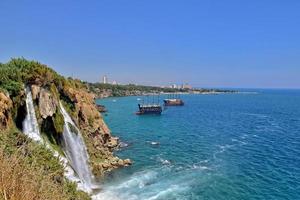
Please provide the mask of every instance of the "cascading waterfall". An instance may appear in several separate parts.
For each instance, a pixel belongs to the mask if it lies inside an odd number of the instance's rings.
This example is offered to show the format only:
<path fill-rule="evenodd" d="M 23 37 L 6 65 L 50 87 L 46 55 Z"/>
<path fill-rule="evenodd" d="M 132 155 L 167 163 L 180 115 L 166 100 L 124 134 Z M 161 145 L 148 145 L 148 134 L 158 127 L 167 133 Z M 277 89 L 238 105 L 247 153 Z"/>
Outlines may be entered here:
<path fill-rule="evenodd" d="M 98 188 L 98 187 L 94 182 L 94 178 L 92 173 L 89 167 L 89 159 L 85 145 L 79 129 L 78 129 L 73 121 L 69 115 L 66 111 L 61 103 L 60 102 L 60 106 L 61 112 L 64 118 L 65 124 L 64 123 L 63 142 L 64 146 L 63 148 L 67 157 L 71 164 L 71 165 L 79 177 L 82 182 L 83 186 L 85 190 L 91 192 L 93 188 L 94 189 Z"/>
<path fill-rule="evenodd" d="M 26 98 L 26 104 L 27 114 L 23 122 L 23 133 L 33 140 L 39 142 L 43 142 L 42 137 L 41 137 L 38 125 L 33 102 L 31 90 L 27 87 L 25 90 Z"/>
<path fill-rule="evenodd" d="M 75 176 L 75 172 L 74 171 L 70 166 L 69 161 L 64 157 L 60 156 L 60 154 L 51 147 L 48 143 L 44 142 L 44 141 L 40 134 L 39 127 L 38 125 L 36 116 L 31 91 L 29 87 L 28 86 L 25 90 L 26 98 L 26 104 L 27 114 L 22 124 L 23 124 L 23 133 L 33 140 L 40 143 L 44 144 L 46 148 L 53 152 L 53 155 L 58 158 L 60 162 L 63 166 L 65 170 L 64 175 L 68 180 L 75 182 L 77 182 L 78 186 L 79 189 L 84 191 L 89 192 L 91 191 L 90 187 L 87 188 L 79 178 Z"/>

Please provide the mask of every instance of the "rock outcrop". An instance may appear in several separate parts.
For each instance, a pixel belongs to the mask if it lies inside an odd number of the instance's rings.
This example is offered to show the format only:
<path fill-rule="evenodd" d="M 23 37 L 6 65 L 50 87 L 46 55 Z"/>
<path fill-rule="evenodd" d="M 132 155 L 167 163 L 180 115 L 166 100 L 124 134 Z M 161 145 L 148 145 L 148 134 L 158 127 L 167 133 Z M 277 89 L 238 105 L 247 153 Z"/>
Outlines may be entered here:
<path fill-rule="evenodd" d="M 107 112 L 107 110 L 105 106 L 103 105 L 95 105 L 97 106 L 97 110 L 101 113 L 103 113 Z"/>
<path fill-rule="evenodd" d="M 39 108 L 40 114 L 43 119 L 45 119 L 48 117 L 52 117 L 56 112 L 57 107 L 58 103 L 57 99 L 53 97 L 53 94 L 52 94 L 47 90 L 43 88 L 42 88 L 39 93 Z"/>
<path fill-rule="evenodd" d="M 89 163 L 95 176 L 101 176 L 106 172 L 119 167 L 130 165 L 131 161 L 128 159 L 123 160 L 115 156 L 112 152 L 120 145 L 118 137 L 113 137 L 109 129 L 103 120 L 101 115 L 95 103 L 95 95 L 88 92 L 88 84 L 79 80 L 63 77 L 47 66 L 35 61 L 29 61 L 23 59 L 12 59 L 9 63 L 5 64 L 0 63 L 0 72 L 1 77 L 0 86 L 0 136 L 3 133 L 18 137 L 22 143 L 16 142 L 18 153 L 20 149 L 20 143 L 22 146 L 22 155 L 24 150 L 24 158 L 29 159 L 30 168 L 34 162 L 34 167 L 39 166 L 47 171 L 53 163 L 49 158 L 52 157 L 48 149 L 43 148 L 37 148 L 30 143 L 37 145 L 31 140 L 25 141 L 26 137 L 22 134 L 18 134 L 23 130 L 28 130 L 24 126 L 24 120 L 27 116 L 32 119 L 35 111 L 39 131 L 49 144 L 56 150 L 61 153 L 65 146 L 64 134 L 67 134 L 65 130 L 65 122 L 66 116 L 62 114 L 60 107 L 60 102 L 76 126 L 67 123 L 74 134 L 79 134 L 78 128 L 84 140 L 85 146 L 89 155 Z M 66 181 L 63 177 L 64 169 L 57 163 L 52 166 L 55 168 L 55 173 L 49 173 L 52 181 L 61 183 Z M 74 198 L 61 198 L 64 199 L 86 199 L 74 196 L 75 189 L 74 184 L 67 184 L 67 187 L 61 184 L 59 188 L 65 191 L 70 191 Z M 32 101 L 25 91 L 25 87 L 30 87 L 33 101 Z M 83 146 L 80 137 L 80 145 L 75 144 L 71 151 L 77 153 L 77 146 Z M 23 143 L 30 144 L 33 148 L 32 150 L 23 148 Z M 59 179 L 52 177 L 56 173 L 60 173 Z M 35 118 L 29 125 L 33 124 L 37 127 Z M 40 154 L 44 149 L 49 157 L 45 157 L 46 154 Z M 103 96 L 111 95 L 111 91 Z M 1 145 L 6 148 L 6 142 Z M 34 159 L 37 154 L 39 159 Z M 31 153 L 37 151 L 36 155 Z M 57 158 L 53 159 L 58 162 Z M 43 158 L 48 162 L 44 162 Z M 3 141 L 1 137 L 0 142 Z"/>
<path fill-rule="evenodd" d="M 124 166 L 130 165 L 131 161 L 128 159 L 123 161 L 123 160 L 113 155 L 113 151 L 119 146 L 119 139 L 116 137 L 112 137 L 111 133 L 109 129 L 105 123 L 100 113 L 97 109 L 95 102 L 95 96 L 84 89 L 78 90 L 71 88 L 65 88 L 64 90 L 65 96 L 69 97 L 70 101 L 75 105 L 75 113 L 74 117 L 83 133 L 86 143 L 88 151 L 91 161 L 92 167 L 94 174 L 98 175 L 102 175 L 105 171 L 109 171 L 112 169 Z"/>
<path fill-rule="evenodd" d="M 37 85 L 32 85 L 31 88 L 32 96 L 33 100 L 36 100 L 39 96 L 39 92 L 40 94 L 41 87 Z"/>
<path fill-rule="evenodd" d="M 113 151 L 119 147 L 119 138 L 112 136 L 110 131 L 102 117 L 95 102 L 95 95 L 87 91 L 87 88 L 75 88 L 69 85 L 64 85 L 58 89 L 56 86 L 52 85 L 48 87 L 41 85 L 37 82 L 36 84 L 32 83 L 31 88 L 33 99 L 38 106 L 39 120 L 45 130 L 51 131 L 55 138 L 59 140 L 59 133 L 62 134 L 63 130 L 63 119 L 61 118 L 58 106 L 60 100 L 64 104 L 73 120 L 81 131 L 87 147 L 88 152 L 90 157 L 90 161 L 93 173 L 97 176 L 100 176 L 107 171 L 120 167 L 131 165 L 130 159 L 123 160 L 113 155 Z M 47 130 L 52 128 L 53 130 Z"/>
<path fill-rule="evenodd" d="M 33 62 L 29 62 L 25 60 L 18 60 L 10 64 L 16 65 L 13 71 L 9 70 L 3 71 L 10 74 L 11 80 L 4 79 L 2 91 L 7 91 L 8 95 L 4 92 L 0 92 L 0 129 L 5 129 L 11 123 L 15 122 L 16 127 L 23 130 L 23 122 L 26 116 L 26 97 L 24 94 L 24 87 L 30 86 L 37 119 L 41 133 L 45 133 L 50 142 L 59 147 L 62 143 L 62 138 L 64 130 L 64 118 L 58 104 L 62 103 L 64 107 L 73 120 L 76 125 L 80 130 L 84 139 L 90 159 L 91 166 L 95 175 L 101 175 L 107 171 L 119 167 L 128 165 L 132 162 L 129 160 L 123 160 L 113 155 L 113 151 L 119 147 L 119 138 L 113 137 L 109 129 L 105 123 L 95 103 L 95 94 L 89 92 L 87 84 L 79 80 L 75 80 L 70 78 L 64 78 L 48 67 L 39 63 Z M 103 96 L 111 96 L 113 90 L 102 91 Z M 14 87 L 5 87 L 8 85 Z M 10 69 L 8 65 L 6 69 Z"/>
<path fill-rule="evenodd" d="M 111 89 L 104 89 L 94 88 L 96 89 L 92 92 L 97 95 L 97 98 L 105 98 L 113 96 L 113 93 Z"/>
<path fill-rule="evenodd" d="M 11 100 L 8 95 L 7 95 L 2 92 L 0 92 L 0 130 L 3 130 L 7 128 L 11 122 L 11 116 L 10 111 L 11 113 L 12 105 L 13 105 Z"/>

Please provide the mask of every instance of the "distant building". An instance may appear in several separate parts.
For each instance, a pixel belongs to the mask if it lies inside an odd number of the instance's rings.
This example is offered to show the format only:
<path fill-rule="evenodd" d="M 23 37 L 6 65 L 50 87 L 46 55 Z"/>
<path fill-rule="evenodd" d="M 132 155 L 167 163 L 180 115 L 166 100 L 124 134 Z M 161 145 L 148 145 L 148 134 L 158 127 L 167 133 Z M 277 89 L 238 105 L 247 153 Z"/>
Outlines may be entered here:
<path fill-rule="evenodd" d="M 114 80 L 112 83 L 112 85 L 117 85 L 118 83 Z"/>
<path fill-rule="evenodd" d="M 182 85 L 182 89 L 187 89 L 191 90 L 192 88 L 192 86 L 187 83 L 186 83 Z"/>
<path fill-rule="evenodd" d="M 177 84 L 179 85 L 175 84 L 172 84 L 168 86 L 164 87 L 166 88 L 179 89 L 187 89 L 191 90 L 192 88 L 192 86 L 187 83 L 183 84 Z"/>
<path fill-rule="evenodd" d="M 108 79 L 106 75 L 104 75 L 102 81 L 103 84 L 107 84 L 108 83 Z"/>

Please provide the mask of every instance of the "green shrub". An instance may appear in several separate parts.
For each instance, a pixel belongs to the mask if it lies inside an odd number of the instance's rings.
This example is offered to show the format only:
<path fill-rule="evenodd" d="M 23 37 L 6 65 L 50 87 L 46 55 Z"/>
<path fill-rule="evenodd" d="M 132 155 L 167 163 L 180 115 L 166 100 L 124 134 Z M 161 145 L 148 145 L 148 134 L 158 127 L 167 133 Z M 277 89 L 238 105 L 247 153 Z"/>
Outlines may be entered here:
<path fill-rule="evenodd" d="M 64 129 L 64 120 L 63 116 L 60 112 L 58 108 L 56 112 L 53 116 L 53 119 L 54 127 L 56 131 L 58 134 L 62 134 Z"/>

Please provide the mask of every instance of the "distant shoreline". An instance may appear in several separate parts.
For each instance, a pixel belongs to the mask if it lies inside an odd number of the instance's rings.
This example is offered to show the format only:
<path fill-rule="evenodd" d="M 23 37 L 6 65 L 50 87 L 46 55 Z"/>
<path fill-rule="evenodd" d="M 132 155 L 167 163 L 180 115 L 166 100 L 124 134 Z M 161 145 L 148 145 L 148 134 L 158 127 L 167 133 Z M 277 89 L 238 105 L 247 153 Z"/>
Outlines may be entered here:
<path fill-rule="evenodd" d="M 136 96 L 157 95 L 180 94 L 201 94 L 206 95 L 229 94 L 238 93 L 241 92 L 237 90 L 215 89 L 185 89 L 167 88 L 163 88 L 150 86 L 132 85 L 134 84 L 124 85 L 117 85 L 107 84 L 95 83 L 97 84 L 90 83 L 86 83 L 90 91 L 90 92 L 94 94 L 96 99 L 100 99 L 110 97 L 117 97 Z"/>
<path fill-rule="evenodd" d="M 256 92 L 244 92 L 237 91 L 233 92 L 179 92 L 177 93 L 176 94 L 183 95 L 212 95 L 229 94 L 259 94 Z M 133 94 L 131 95 L 115 96 L 111 96 L 99 97 L 99 96 L 95 94 L 95 99 L 113 98 L 127 97 L 134 96 L 139 96 L 156 95 L 166 95 L 175 94 L 176 93 L 172 93 L 146 93 L 137 95 Z"/>

